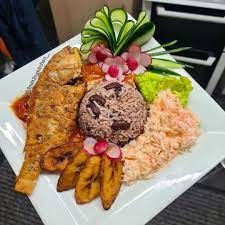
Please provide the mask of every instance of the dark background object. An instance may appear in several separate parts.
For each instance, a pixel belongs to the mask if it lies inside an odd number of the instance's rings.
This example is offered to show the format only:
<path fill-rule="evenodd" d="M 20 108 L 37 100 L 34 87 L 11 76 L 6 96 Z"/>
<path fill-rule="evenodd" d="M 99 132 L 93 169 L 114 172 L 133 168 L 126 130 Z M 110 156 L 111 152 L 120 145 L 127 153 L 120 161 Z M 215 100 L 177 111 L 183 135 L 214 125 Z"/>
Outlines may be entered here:
<path fill-rule="evenodd" d="M 209 16 L 215 16 L 219 18 L 224 18 L 224 11 L 216 9 L 208 9 L 204 8 L 187 6 L 171 4 L 167 4 L 153 3 L 152 8 L 152 13 L 151 17 L 156 26 L 156 30 L 154 36 L 158 42 L 159 41 L 162 44 L 172 40 L 178 40 L 178 46 L 190 46 L 193 48 L 191 50 L 179 53 L 175 53 L 175 55 L 182 56 L 193 59 L 207 60 L 207 58 L 211 57 L 215 57 L 216 59 L 212 65 L 191 64 L 195 67 L 192 69 L 188 68 L 186 69 L 195 80 L 205 89 L 218 61 L 220 56 L 224 49 L 225 31 L 224 24 L 220 23 L 209 22 L 198 20 L 192 20 L 188 18 L 181 18 L 161 16 L 157 11 L 160 7 L 170 12 L 182 12 L 192 14 L 199 14 Z"/>
<path fill-rule="evenodd" d="M 48 51 L 49 47 L 47 41 L 43 32 L 39 21 L 32 1 L 30 0 L 0 0 L 0 35 L 4 41 L 7 47 L 11 53 L 14 60 L 16 64 L 16 68 L 20 67 L 41 55 Z"/>

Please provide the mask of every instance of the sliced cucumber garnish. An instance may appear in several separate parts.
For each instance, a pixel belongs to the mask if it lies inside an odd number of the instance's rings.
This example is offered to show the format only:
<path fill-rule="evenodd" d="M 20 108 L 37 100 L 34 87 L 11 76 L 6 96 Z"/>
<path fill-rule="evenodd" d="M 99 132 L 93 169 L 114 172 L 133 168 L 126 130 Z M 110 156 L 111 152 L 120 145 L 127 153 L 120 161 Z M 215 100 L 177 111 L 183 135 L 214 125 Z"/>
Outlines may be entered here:
<path fill-rule="evenodd" d="M 191 48 L 192 47 L 182 47 L 178 48 L 170 50 L 158 52 L 155 52 L 151 53 L 151 56 L 156 56 L 165 55 L 166 54 L 179 52 L 187 50 Z"/>
<path fill-rule="evenodd" d="M 125 10 L 121 8 L 115 8 L 117 9 L 113 9 L 111 12 L 110 18 L 113 26 L 114 32 L 117 39 L 118 37 L 118 36 L 121 30 L 125 24 L 127 20 L 127 14 Z"/>
<path fill-rule="evenodd" d="M 97 31 L 92 29 L 83 29 L 82 34 L 81 32 L 82 37 L 88 37 L 93 35 L 97 35 L 102 34 Z"/>
<path fill-rule="evenodd" d="M 102 8 L 103 13 L 104 11 L 108 18 L 110 13 L 109 11 L 109 7 L 105 5 L 104 4 L 103 10 Z"/>
<path fill-rule="evenodd" d="M 165 76 L 180 76 L 182 75 L 176 72 L 172 71 L 171 70 L 156 66 L 151 65 L 151 66 L 146 69 L 151 71 L 151 72 L 159 74 Z"/>
<path fill-rule="evenodd" d="M 173 61 L 165 59 L 153 58 L 152 59 L 152 64 L 151 64 L 152 66 L 161 67 L 169 69 L 179 69 L 187 67 L 192 67 L 192 66 L 178 62 Z"/>
<path fill-rule="evenodd" d="M 83 44 L 87 44 L 86 43 L 91 41 L 95 39 L 101 39 L 103 38 L 99 35 L 94 35 L 86 37 L 81 37 L 81 40 Z"/>
<path fill-rule="evenodd" d="M 104 41 L 97 39 L 93 39 L 95 40 L 92 40 L 84 44 L 82 44 L 80 49 L 82 53 L 88 53 L 90 49 L 91 48 L 97 45 L 98 44 L 103 42 Z"/>
<path fill-rule="evenodd" d="M 132 31 L 131 30 L 134 25 L 134 21 L 130 20 L 128 20 L 123 26 L 123 27 L 120 31 L 118 35 L 117 42 L 117 44 L 118 46 L 124 37 L 125 36 L 130 34 L 128 33 Z"/>
<path fill-rule="evenodd" d="M 135 27 L 127 32 L 126 35 L 123 36 L 121 41 L 119 43 L 114 53 L 116 55 L 118 55 L 122 53 L 130 44 L 135 43 L 141 46 L 141 45 L 145 44 L 148 40 L 150 40 L 154 33 L 155 29 L 155 25 L 152 23 L 151 22 L 147 22 L 139 27 Z M 139 23 L 142 24 L 142 22 Z"/>
<path fill-rule="evenodd" d="M 134 21 L 128 20 L 128 14 L 124 9 L 120 8 L 115 9 L 110 12 L 109 8 L 105 5 L 102 10 L 97 11 L 94 18 L 87 22 L 82 33 L 82 40 L 83 46 L 82 44 L 81 50 L 83 53 L 87 53 L 93 45 L 94 43 L 102 41 L 106 41 L 113 54 L 116 55 L 120 54 L 124 50 L 133 42 L 141 45 L 148 41 L 152 36 L 154 32 L 155 28 L 153 23 L 149 22 L 146 12 L 142 11 L 139 15 L 138 19 L 136 23 Z M 95 38 L 98 41 L 94 41 Z"/>

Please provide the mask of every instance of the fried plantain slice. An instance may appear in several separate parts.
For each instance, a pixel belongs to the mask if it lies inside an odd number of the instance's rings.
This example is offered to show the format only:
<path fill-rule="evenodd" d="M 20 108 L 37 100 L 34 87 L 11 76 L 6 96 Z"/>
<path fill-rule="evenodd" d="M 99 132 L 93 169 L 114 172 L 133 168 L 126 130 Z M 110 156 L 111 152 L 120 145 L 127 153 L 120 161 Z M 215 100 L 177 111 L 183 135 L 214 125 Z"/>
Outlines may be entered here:
<path fill-rule="evenodd" d="M 41 168 L 52 172 L 59 171 L 63 171 L 70 160 L 74 157 L 77 152 L 81 150 L 83 146 L 83 142 L 70 142 L 68 143 L 63 145 L 59 147 L 51 149 L 44 154 L 41 160 Z"/>
<path fill-rule="evenodd" d="M 79 176 L 80 171 L 85 164 L 85 163 L 90 156 L 86 151 L 82 150 L 80 150 L 74 157 L 72 161 L 68 164 L 62 172 L 59 178 L 57 186 L 57 191 L 61 192 L 67 190 L 71 189 L 75 187 Z"/>
<path fill-rule="evenodd" d="M 119 192 L 121 186 L 122 180 L 122 166 L 123 166 L 121 161 L 110 160 L 106 155 L 103 155 L 102 160 L 101 169 L 101 173 L 100 177 L 101 185 L 100 195 L 102 203 L 104 209 L 109 209 L 116 198 Z"/>
<path fill-rule="evenodd" d="M 99 194 L 100 190 L 100 175 L 101 161 L 101 157 L 99 156 L 91 156 L 87 161 L 84 168 L 81 170 L 75 190 L 75 198 L 77 203 L 80 204 L 88 203 L 89 202 L 96 198 Z"/>

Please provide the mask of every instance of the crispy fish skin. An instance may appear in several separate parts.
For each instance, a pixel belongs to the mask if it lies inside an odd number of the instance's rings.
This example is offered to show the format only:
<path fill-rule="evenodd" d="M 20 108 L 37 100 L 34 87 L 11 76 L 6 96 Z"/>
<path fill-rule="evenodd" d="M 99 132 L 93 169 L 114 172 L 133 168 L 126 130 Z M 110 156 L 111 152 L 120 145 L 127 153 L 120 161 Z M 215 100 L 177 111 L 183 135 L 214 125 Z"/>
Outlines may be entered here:
<path fill-rule="evenodd" d="M 45 153 L 42 157 L 40 164 L 42 169 L 52 172 L 59 171 L 63 171 L 68 163 L 77 153 L 77 152 L 81 150 L 83 146 L 83 142 L 69 142 L 69 143 L 62 145 L 62 146 L 51 149 Z"/>
<path fill-rule="evenodd" d="M 75 198 L 77 203 L 80 204 L 84 204 L 89 202 L 96 198 L 99 195 L 100 191 L 100 177 L 101 161 L 101 157 L 99 156 L 91 156 L 86 162 L 85 167 L 81 170 L 75 189 Z"/>
<path fill-rule="evenodd" d="M 77 112 L 79 103 L 85 92 L 86 88 L 84 83 L 74 86 L 66 85 L 67 82 L 72 79 L 80 76 L 81 70 L 81 60 L 78 49 L 74 48 L 66 47 L 54 55 L 48 63 L 41 74 L 30 95 L 28 103 L 28 109 L 27 134 L 25 146 L 25 160 L 20 171 L 19 175 L 16 180 L 15 190 L 26 194 L 30 194 L 32 193 L 39 175 L 41 171 L 40 164 L 41 157 L 50 149 L 54 148 L 67 143 L 72 132 L 73 127 L 76 125 Z"/>
<path fill-rule="evenodd" d="M 59 178 L 57 185 L 57 191 L 61 192 L 64 191 L 75 188 L 80 172 L 80 171 L 84 166 L 86 162 L 90 156 L 86 151 L 82 150 L 78 152 L 72 160 L 65 168 L 62 172 Z"/>
<path fill-rule="evenodd" d="M 106 210 L 110 208 L 117 196 L 119 192 L 122 182 L 122 167 L 123 165 L 121 161 L 110 160 L 106 155 L 103 155 L 102 159 L 101 170 L 101 174 L 100 178 L 101 182 L 101 186 L 100 195 L 103 207 Z"/>

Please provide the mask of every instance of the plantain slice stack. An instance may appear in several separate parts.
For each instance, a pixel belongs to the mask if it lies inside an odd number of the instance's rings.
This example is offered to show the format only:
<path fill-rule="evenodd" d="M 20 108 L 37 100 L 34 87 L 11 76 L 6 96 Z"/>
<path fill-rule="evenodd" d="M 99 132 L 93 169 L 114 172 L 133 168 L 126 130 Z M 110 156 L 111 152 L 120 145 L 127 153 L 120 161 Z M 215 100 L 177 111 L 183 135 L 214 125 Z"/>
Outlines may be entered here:
<path fill-rule="evenodd" d="M 101 168 L 100 183 L 101 186 L 100 195 L 102 203 L 104 209 L 109 209 L 116 198 L 119 192 L 122 182 L 122 167 L 123 165 L 121 161 L 110 160 L 106 155 L 103 155 L 102 160 Z"/>
<path fill-rule="evenodd" d="M 67 190 L 72 189 L 75 187 L 78 180 L 81 169 L 83 168 L 87 160 L 90 156 L 86 151 L 82 150 L 80 150 L 75 156 L 72 161 L 68 164 L 62 172 L 59 178 L 57 186 L 57 191 L 61 192 Z"/>
<path fill-rule="evenodd" d="M 99 156 L 91 156 L 86 162 L 85 166 L 81 171 L 76 185 L 75 192 L 75 198 L 77 203 L 80 204 L 88 203 L 94 199 L 99 195 L 100 191 L 100 177 L 101 161 L 101 157 Z"/>
<path fill-rule="evenodd" d="M 40 164 L 41 162 L 41 168 L 48 171 L 52 172 L 59 171 L 63 171 L 68 163 L 77 153 L 77 152 L 81 150 L 83 146 L 83 143 L 81 142 L 71 142 L 58 147 L 51 149 L 48 151 L 43 155 Z"/>

